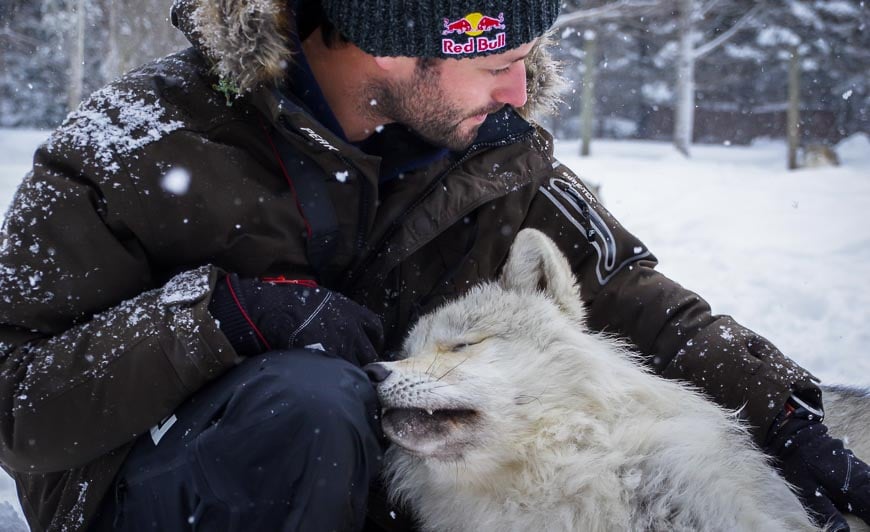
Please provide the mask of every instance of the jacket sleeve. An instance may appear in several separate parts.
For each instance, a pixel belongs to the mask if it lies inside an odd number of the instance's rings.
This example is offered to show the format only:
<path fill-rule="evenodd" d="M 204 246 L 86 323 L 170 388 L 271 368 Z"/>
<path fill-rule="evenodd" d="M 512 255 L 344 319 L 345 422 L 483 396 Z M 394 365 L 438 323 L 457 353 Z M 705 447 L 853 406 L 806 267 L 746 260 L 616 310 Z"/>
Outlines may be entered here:
<path fill-rule="evenodd" d="M 622 227 L 589 190 L 566 166 L 556 163 L 551 176 L 545 181 L 533 203 L 527 225 L 541 229 L 555 239 L 571 263 L 588 310 L 588 325 L 594 329 L 617 334 L 630 340 L 644 356 L 649 366 L 664 377 L 686 381 L 701 389 L 716 402 L 728 408 L 738 410 L 749 423 L 757 442 L 762 443 L 773 420 L 792 393 L 818 401 L 821 395 L 811 375 L 785 356 L 766 339 L 740 325 L 730 317 L 712 314 L 710 306 L 702 298 L 656 271 L 657 260 L 645 245 Z"/>
<path fill-rule="evenodd" d="M 134 231 L 123 220 L 140 214 L 135 203 L 112 205 L 105 186 L 90 180 L 72 157 L 51 156 L 45 147 L 38 152 L 34 168 L 17 192 L 4 222 L 0 255 L 0 461 L 10 469 L 30 473 L 51 472 L 77 467 L 140 435 L 163 418 L 200 386 L 234 365 L 237 356 L 208 313 L 207 307 L 218 272 L 208 265 L 165 279 L 154 279 L 149 261 Z"/>

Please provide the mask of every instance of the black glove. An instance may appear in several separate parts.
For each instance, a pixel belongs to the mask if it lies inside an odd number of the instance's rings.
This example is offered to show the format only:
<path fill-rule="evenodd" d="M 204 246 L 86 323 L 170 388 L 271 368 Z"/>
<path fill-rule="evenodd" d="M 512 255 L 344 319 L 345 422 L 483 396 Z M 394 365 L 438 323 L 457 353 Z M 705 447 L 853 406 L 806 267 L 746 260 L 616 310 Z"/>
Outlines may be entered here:
<path fill-rule="evenodd" d="M 241 356 L 252 356 L 271 350 L 295 347 L 311 347 L 345 359 L 358 366 L 376 361 L 383 342 L 382 324 L 374 313 L 341 295 L 321 287 L 298 284 L 276 283 L 255 279 L 241 279 L 235 274 L 229 274 L 217 282 L 208 310 L 219 322 L 219 327 Z"/>
<path fill-rule="evenodd" d="M 849 527 L 841 512 L 852 513 L 870 524 L 870 466 L 856 457 L 850 450 L 845 448 L 842 441 L 828 435 L 827 428 L 822 422 L 821 416 L 814 414 L 798 403 L 787 404 L 786 409 L 774 425 L 773 433 L 765 447 L 766 451 L 775 457 L 782 476 L 795 487 L 802 502 L 813 513 L 818 525 L 828 525 L 831 532 L 849 531 Z"/>

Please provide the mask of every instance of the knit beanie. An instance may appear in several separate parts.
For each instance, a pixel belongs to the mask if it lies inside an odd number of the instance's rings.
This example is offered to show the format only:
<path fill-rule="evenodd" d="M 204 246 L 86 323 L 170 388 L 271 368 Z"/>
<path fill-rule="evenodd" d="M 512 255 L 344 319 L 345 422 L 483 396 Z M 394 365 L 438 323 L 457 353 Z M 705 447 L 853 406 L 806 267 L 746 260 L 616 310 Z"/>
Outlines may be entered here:
<path fill-rule="evenodd" d="M 400 56 L 446 58 L 466 58 L 502 53 L 534 40 L 551 27 L 559 13 L 560 0 L 322 0 L 322 6 L 327 17 L 341 34 L 365 52 L 377 56 Z"/>

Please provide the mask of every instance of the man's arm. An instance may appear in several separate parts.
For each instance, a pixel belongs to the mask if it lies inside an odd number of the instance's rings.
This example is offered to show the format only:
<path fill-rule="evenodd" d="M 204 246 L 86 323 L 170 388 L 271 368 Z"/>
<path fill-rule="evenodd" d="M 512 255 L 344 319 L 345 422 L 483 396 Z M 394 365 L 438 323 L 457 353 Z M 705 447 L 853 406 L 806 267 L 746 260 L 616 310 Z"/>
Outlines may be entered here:
<path fill-rule="evenodd" d="M 235 363 L 236 354 L 206 309 L 219 272 L 207 267 L 177 276 L 157 289 L 145 253 L 131 229 L 112 213 L 136 207 L 111 205 L 102 189 L 84 177 L 85 173 L 72 162 L 51 158 L 43 151 L 7 213 L 0 256 L 0 433 L 0 458 L 8 468 L 26 472 L 46 472 L 76 467 L 139 435 L 172 411 L 188 395 Z"/>
<path fill-rule="evenodd" d="M 214 271 L 205 267 L 175 277 L 161 289 L 150 291 L 99 314 L 90 320 L 51 337 L 38 337 L 23 341 L 29 335 L 11 326 L 0 326 L 0 338 L 5 348 L 0 366 L 0 398 L 2 402 L 0 459 L 10 469 L 30 473 L 51 472 L 80 466 L 131 440 L 168 415 L 194 391 L 235 364 L 235 352 L 218 331 L 207 309 L 210 287 L 216 276 Z"/>
<path fill-rule="evenodd" d="M 795 392 L 808 401 L 818 401 L 820 396 L 812 376 L 777 350 L 769 341 L 738 324 L 731 317 L 713 315 L 709 306 L 702 298 L 656 271 L 656 258 L 645 245 L 622 227 L 570 170 L 559 164 L 540 190 L 530 212 L 527 225 L 541 229 L 555 240 L 568 257 L 580 282 L 582 296 L 589 309 L 589 325 L 596 329 L 618 334 L 630 340 L 645 357 L 648 364 L 663 376 L 687 381 L 702 389 L 716 402 L 731 409 L 738 409 L 751 426 L 757 443 L 762 444 L 770 427 L 789 397 Z"/>

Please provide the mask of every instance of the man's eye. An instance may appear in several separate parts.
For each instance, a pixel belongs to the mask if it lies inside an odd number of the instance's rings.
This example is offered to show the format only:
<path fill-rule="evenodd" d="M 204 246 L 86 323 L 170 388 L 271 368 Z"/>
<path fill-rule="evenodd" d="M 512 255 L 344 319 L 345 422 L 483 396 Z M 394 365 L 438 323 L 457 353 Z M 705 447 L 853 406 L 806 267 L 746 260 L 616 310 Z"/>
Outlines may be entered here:
<path fill-rule="evenodd" d="M 497 76 L 506 73 L 509 69 L 510 71 L 510 66 L 509 66 L 499 69 L 490 70 L 490 72 L 493 76 Z"/>

